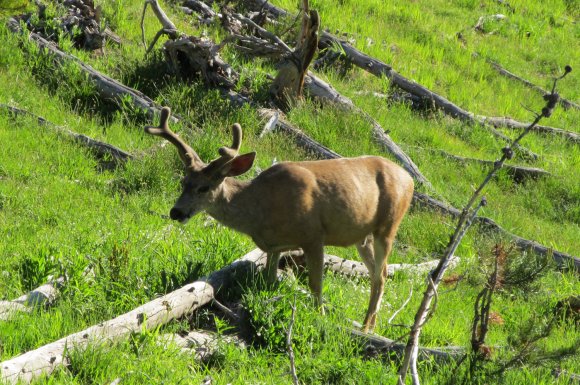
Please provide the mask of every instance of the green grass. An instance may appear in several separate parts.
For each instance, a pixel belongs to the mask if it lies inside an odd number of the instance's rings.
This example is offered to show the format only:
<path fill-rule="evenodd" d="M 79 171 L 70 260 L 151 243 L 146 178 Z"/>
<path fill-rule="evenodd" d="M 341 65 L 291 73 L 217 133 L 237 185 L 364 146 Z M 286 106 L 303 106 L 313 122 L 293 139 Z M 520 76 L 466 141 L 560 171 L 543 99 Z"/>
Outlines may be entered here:
<path fill-rule="evenodd" d="M 179 192 L 180 164 L 171 145 L 159 149 L 159 139 L 143 134 L 144 118 L 127 105 L 124 109 L 99 99 L 92 86 L 74 64 L 58 68 L 31 44 L 9 33 L 3 24 L 10 12 L 2 11 L 0 21 L 0 103 L 13 105 L 133 153 L 138 158 L 117 169 L 103 169 L 96 158 L 70 140 L 28 118 L 14 118 L 0 112 L 0 300 L 13 299 L 45 282 L 50 275 L 66 275 L 69 280 L 55 306 L 0 322 L 0 362 L 123 313 L 228 264 L 254 247 L 250 239 L 213 222 L 203 213 L 182 227 L 164 218 Z M 567 63 L 575 69 L 558 87 L 563 97 L 579 101 L 579 50 L 572 49 L 580 35 L 577 4 L 569 1 L 538 2 L 510 1 L 517 11 L 513 14 L 493 1 L 427 1 L 403 2 L 368 0 L 364 2 L 317 0 L 310 5 L 320 12 L 323 26 L 353 38 L 355 46 L 474 113 L 528 120 L 534 118 L 522 105 L 538 110 L 544 104 L 539 94 L 497 74 L 485 59 L 491 59 L 546 89 Z M 258 279 L 230 294 L 249 312 L 243 328 L 255 338 L 247 349 L 223 342 L 207 362 L 197 363 L 191 354 L 158 345 L 157 335 L 213 325 L 222 334 L 228 334 L 227 321 L 207 309 L 158 330 L 147 331 L 112 345 L 94 346 L 71 352 L 69 366 L 35 382 L 41 384 L 80 384 L 109 383 L 119 377 L 123 384 L 162 383 L 201 383 L 208 374 L 215 384 L 240 383 L 273 384 L 290 383 L 284 339 L 297 286 L 306 287 L 303 281 L 284 280 L 276 290 L 264 290 Z M 173 126 L 205 160 L 217 156 L 217 148 L 230 141 L 229 126 L 239 121 L 244 129 L 243 151 L 258 151 L 257 166 L 247 177 L 277 161 L 305 159 L 309 156 L 278 132 L 259 139 L 263 123 L 251 108 L 235 109 L 199 81 L 183 82 L 170 76 L 159 51 L 145 58 L 139 29 L 142 1 L 100 1 L 107 24 L 124 39 L 120 48 L 108 44 L 102 56 L 76 50 L 61 36 L 60 46 L 104 73 L 142 91 L 162 105 L 169 105 L 196 127 Z M 580 357 L 563 354 L 580 341 L 578 324 L 555 310 L 558 301 L 580 292 L 579 276 L 548 265 L 527 287 L 504 285 L 495 296 L 492 308 L 504 321 L 491 327 L 487 342 L 496 349 L 472 383 L 499 383 L 568 384 L 566 378 L 555 379 L 550 372 L 556 367 L 580 374 Z M 459 155 L 496 160 L 503 145 L 484 128 L 469 126 L 436 113 L 417 113 L 402 105 L 391 105 L 357 91 L 390 92 L 389 83 L 353 68 L 343 77 L 340 70 L 330 69 L 318 74 L 375 118 L 412 158 L 434 187 L 418 189 L 461 208 L 488 170 L 475 164 L 460 164 L 425 149 L 436 148 Z M 489 205 L 482 211 L 510 232 L 576 256 L 580 255 L 580 147 L 553 136 L 530 134 L 521 143 L 541 156 L 534 164 L 516 158 L 510 162 L 544 168 L 553 175 L 517 185 L 502 171 L 485 190 Z M 307 296 L 299 293 L 293 339 L 299 379 L 308 384 L 396 383 L 397 363 L 365 352 L 348 337 L 349 320 L 363 320 L 369 291 L 369 282 L 326 274 L 323 290 L 329 314 L 320 316 Z M 473 304 L 490 271 L 493 246 L 500 241 L 509 250 L 509 239 L 479 233 L 471 228 L 457 252 L 462 262 L 453 272 L 463 279 L 440 290 L 438 309 L 421 336 L 423 346 L 470 345 Z M 317 140 L 345 156 L 376 154 L 388 157 L 371 139 L 371 126 L 361 117 L 308 101 L 297 105 L 288 115 L 289 120 Z M 391 262 L 419 263 L 442 251 L 455 224 L 450 218 L 413 209 L 401 225 Z M 388 281 L 376 333 L 392 338 L 403 336 L 412 320 L 425 286 L 424 279 L 401 273 Z M 243 75 L 245 91 L 264 102 L 268 74 L 276 73 L 272 62 L 243 59 L 229 46 L 221 53 Z M 181 31 L 197 36 L 204 32 L 219 41 L 226 36 L 218 24 L 202 27 L 176 8 L 164 3 L 167 14 Z M 419 366 L 423 384 L 444 384 L 454 377 L 453 366 L 428 363 Z M 510 251 L 508 271 L 518 278 L 545 262 L 527 253 Z M 558 109 L 544 124 L 578 132 L 579 111 Z M 541 332 L 554 319 L 550 335 L 531 346 L 525 358 L 499 375 L 493 373 L 519 354 L 528 339 Z M 486 35 L 472 30 L 480 16 L 504 12 L 506 21 L 485 23 Z M 160 26 L 149 11 L 144 21 L 148 43 Z M 357 260 L 355 249 L 328 248 L 330 253 Z M 390 325 L 387 321 L 413 289 L 413 298 Z M 295 12 L 296 0 L 272 2 Z"/>

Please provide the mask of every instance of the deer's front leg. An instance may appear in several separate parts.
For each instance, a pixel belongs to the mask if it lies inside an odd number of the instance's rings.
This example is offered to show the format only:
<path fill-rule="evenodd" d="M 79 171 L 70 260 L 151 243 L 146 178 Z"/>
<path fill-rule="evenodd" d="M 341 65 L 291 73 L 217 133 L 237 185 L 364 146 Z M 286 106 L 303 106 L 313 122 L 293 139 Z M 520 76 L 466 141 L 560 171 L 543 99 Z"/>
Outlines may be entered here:
<path fill-rule="evenodd" d="M 268 286 L 272 287 L 276 283 L 277 279 L 277 274 L 280 256 L 280 252 L 269 252 L 267 256 L 266 267 L 266 282 Z"/>

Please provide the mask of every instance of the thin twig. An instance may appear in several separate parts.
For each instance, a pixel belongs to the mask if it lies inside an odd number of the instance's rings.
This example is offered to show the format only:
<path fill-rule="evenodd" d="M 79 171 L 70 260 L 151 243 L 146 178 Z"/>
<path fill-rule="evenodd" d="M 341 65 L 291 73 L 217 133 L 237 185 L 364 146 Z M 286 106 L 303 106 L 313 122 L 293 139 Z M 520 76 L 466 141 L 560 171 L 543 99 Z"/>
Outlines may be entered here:
<path fill-rule="evenodd" d="M 449 259 L 453 254 L 476 216 L 478 210 L 487 203 L 484 196 L 475 209 L 471 209 L 483 189 L 496 173 L 503 165 L 506 160 L 513 158 L 513 148 L 542 118 L 551 116 L 552 112 L 559 100 L 559 96 L 555 90 L 557 82 L 571 71 L 571 66 L 566 66 L 565 73 L 560 77 L 555 79 L 551 94 L 544 97 L 546 104 L 541 113 L 537 115 L 533 123 L 528 126 L 510 145 L 502 149 L 502 157 L 496 161 L 494 167 L 475 191 L 461 213 L 455 232 L 451 237 L 445 252 L 438 266 L 430 275 L 430 281 L 422 302 L 416 314 L 415 318 L 405 350 L 404 358 L 399 370 L 398 385 L 404 385 L 407 372 L 411 369 L 412 380 L 414 385 L 419 385 L 419 378 L 416 371 L 416 366 L 420 333 L 430 313 L 430 305 L 436 294 L 437 287 L 444 274 Z"/>
<path fill-rule="evenodd" d="M 231 309 L 224 305 L 215 298 L 214 298 L 212 302 L 212 304 L 216 306 L 221 311 L 232 321 L 237 323 L 240 319 L 239 315 L 238 315 L 233 311 Z"/>
<path fill-rule="evenodd" d="M 398 310 L 394 312 L 392 316 L 388 319 L 387 323 L 390 324 L 393 320 L 398 314 L 400 312 L 401 312 L 410 301 L 412 297 L 413 291 L 412 285 L 410 289 L 409 295 L 407 298 Z"/>
<path fill-rule="evenodd" d="M 142 38 L 142 42 L 144 49 L 147 49 L 147 47 L 145 39 L 145 32 L 144 21 L 147 7 L 149 3 L 146 1 L 145 1 L 142 14 L 140 28 L 141 26 Z"/>
<path fill-rule="evenodd" d="M 286 336 L 286 341 L 287 353 L 289 358 L 290 364 L 290 371 L 294 385 L 299 385 L 299 382 L 296 371 L 295 360 L 294 352 L 292 346 L 292 331 L 295 320 L 296 306 L 296 293 L 294 296 L 294 300 L 293 304 L 291 308 L 292 310 L 291 317 L 288 328 Z"/>

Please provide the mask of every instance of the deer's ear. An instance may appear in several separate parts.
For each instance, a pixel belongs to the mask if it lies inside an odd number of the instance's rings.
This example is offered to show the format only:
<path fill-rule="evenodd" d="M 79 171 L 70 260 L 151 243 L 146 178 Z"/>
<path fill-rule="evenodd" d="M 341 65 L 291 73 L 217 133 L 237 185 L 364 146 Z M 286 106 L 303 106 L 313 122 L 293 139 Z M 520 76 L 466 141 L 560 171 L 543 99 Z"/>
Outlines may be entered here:
<path fill-rule="evenodd" d="M 251 152 L 243 155 L 237 156 L 230 162 L 228 164 L 223 170 L 224 176 L 232 177 L 241 175 L 248 171 L 252 167 L 256 154 L 255 152 Z"/>

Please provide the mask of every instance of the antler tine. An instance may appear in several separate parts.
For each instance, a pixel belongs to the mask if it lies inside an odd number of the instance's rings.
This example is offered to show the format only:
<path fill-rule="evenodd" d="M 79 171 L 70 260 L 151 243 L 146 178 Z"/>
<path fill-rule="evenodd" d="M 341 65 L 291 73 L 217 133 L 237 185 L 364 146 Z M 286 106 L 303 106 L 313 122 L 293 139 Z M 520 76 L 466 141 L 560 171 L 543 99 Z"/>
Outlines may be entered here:
<path fill-rule="evenodd" d="M 164 107 L 161 109 L 160 120 L 160 125 L 156 127 L 154 126 L 145 126 L 144 129 L 147 133 L 161 137 L 167 140 L 176 146 L 179 155 L 186 168 L 189 167 L 196 163 L 204 164 L 194 150 L 172 131 L 169 128 L 168 122 L 171 115 L 171 111 L 169 107 Z"/>
<path fill-rule="evenodd" d="M 218 152 L 222 157 L 226 157 L 231 159 L 237 156 L 238 153 L 241 146 L 242 136 L 242 129 L 239 123 L 235 123 L 232 127 L 232 133 L 233 139 L 231 147 L 223 147 L 219 148 Z"/>

